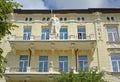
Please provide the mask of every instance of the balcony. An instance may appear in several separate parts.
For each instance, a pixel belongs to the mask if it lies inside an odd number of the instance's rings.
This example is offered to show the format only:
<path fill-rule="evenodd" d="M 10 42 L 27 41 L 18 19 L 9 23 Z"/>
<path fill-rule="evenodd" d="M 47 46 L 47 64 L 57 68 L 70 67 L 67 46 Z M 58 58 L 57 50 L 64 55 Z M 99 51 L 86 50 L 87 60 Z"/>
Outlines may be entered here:
<path fill-rule="evenodd" d="M 52 37 L 47 40 L 42 40 L 41 41 L 40 36 L 35 36 L 31 35 L 30 38 L 23 40 L 23 37 L 22 36 L 18 36 L 12 35 L 9 37 L 9 42 L 12 48 L 13 46 L 15 49 L 24 50 L 30 48 L 32 46 L 34 46 L 35 49 L 42 50 L 51 50 L 51 49 L 54 45 L 54 49 L 63 50 L 67 50 L 71 49 L 71 44 L 75 43 L 74 44 L 74 47 L 79 49 L 83 49 L 88 50 L 94 48 L 95 44 L 96 44 L 96 40 L 95 39 L 94 34 L 90 34 L 90 35 L 85 38 L 87 39 L 78 39 L 78 36 L 70 35 L 69 34 L 68 39 L 62 39 L 54 38 L 51 36 Z"/>
<path fill-rule="evenodd" d="M 39 71 L 39 68 L 35 68 L 27 67 L 25 70 L 24 68 L 20 69 L 19 67 L 6 67 L 5 75 L 6 74 L 24 74 L 24 73 L 28 74 L 26 73 L 31 74 L 51 74 L 51 73 L 55 74 L 59 74 L 59 68 L 48 68 L 47 71 Z M 22 70 L 22 71 L 21 72 L 21 70 Z"/>
<path fill-rule="evenodd" d="M 64 38 L 64 34 L 62 39 L 61 37 L 60 39 L 60 35 L 59 37 L 56 37 L 56 36 L 52 34 L 53 35 L 46 36 L 48 35 L 44 36 L 33 36 L 35 35 L 27 36 L 23 36 L 25 37 L 21 36 L 11 35 L 12 36 L 8 37 L 8 40 L 11 41 L 27 41 L 31 40 L 35 41 L 46 40 L 95 40 L 95 38 L 94 34 L 90 34 L 89 36 L 86 36 L 86 39 L 83 39 L 81 36 L 81 38 L 77 36 L 73 35 L 69 35 L 69 36 Z M 54 37 L 55 37 L 55 38 L 54 39 Z"/>
<path fill-rule="evenodd" d="M 17 67 L 7 67 L 5 72 L 4 75 L 6 79 L 6 80 L 12 82 L 10 81 L 14 82 L 12 81 L 17 82 L 29 82 L 33 81 L 38 82 L 45 82 L 49 80 L 52 73 L 53 75 L 56 74 L 54 75 L 59 74 L 61 73 L 57 71 L 58 72 L 54 71 L 59 69 L 57 68 L 53 68 L 56 70 L 53 71 L 52 69 L 51 71 L 49 67 L 48 72 L 41 72 L 37 71 L 40 69 L 36 68 L 32 68 L 28 67 L 27 68 L 26 72 L 19 72 L 19 68 Z"/>

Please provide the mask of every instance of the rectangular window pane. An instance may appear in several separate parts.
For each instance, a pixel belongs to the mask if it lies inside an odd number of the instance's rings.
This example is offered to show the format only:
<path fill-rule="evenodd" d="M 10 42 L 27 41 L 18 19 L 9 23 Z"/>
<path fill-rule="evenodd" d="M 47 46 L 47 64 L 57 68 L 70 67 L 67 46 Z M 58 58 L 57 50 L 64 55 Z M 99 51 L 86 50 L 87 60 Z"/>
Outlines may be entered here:
<path fill-rule="evenodd" d="M 88 61 L 84 61 L 84 68 L 88 68 Z"/>
<path fill-rule="evenodd" d="M 42 40 L 48 40 L 49 38 L 49 28 L 42 28 L 42 32 L 41 37 Z"/>
<path fill-rule="evenodd" d="M 112 33 L 108 33 L 108 39 L 109 41 L 113 41 Z"/>
<path fill-rule="evenodd" d="M 115 33 L 113 34 L 114 38 L 115 41 L 119 41 L 118 33 Z"/>
<path fill-rule="evenodd" d="M 39 72 L 42 72 L 43 67 L 43 63 L 41 61 L 39 64 Z"/>
<path fill-rule="evenodd" d="M 83 65 L 84 67 L 83 62 L 84 61 L 79 61 L 79 68 L 82 69 L 83 69 Z"/>
<path fill-rule="evenodd" d="M 114 72 L 118 72 L 118 68 L 117 63 L 116 61 L 112 61 L 112 65 L 113 69 Z"/>
<path fill-rule="evenodd" d="M 48 62 L 44 62 L 44 72 L 47 72 L 48 70 Z"/>
<path fill-rule="evenodd" d="M 22 72 L 23 64 L 24 63 L 20 61 L 19 66 L 19 72 Z"/>
<path fill-rule="evenodd" d="M 64 62 L 64 71 L 68 71 L 68 62 Z"/>
<path fill-rule="evenodd" d="M 120 70 L 120 59 L 118 62 L 119 72 Z"/>
<path fill-rule="evenodd" d="M 26 27 L 25 29 L 24 27 L 23 36 L 23 40 L 30 40 L 31 32 L 31 28 L 30 27 Z"/>
<path fill-rule="evenodd" d="M 59 70 L 62 71 L 63 71 L 63 62 L 59 62 Z"/>

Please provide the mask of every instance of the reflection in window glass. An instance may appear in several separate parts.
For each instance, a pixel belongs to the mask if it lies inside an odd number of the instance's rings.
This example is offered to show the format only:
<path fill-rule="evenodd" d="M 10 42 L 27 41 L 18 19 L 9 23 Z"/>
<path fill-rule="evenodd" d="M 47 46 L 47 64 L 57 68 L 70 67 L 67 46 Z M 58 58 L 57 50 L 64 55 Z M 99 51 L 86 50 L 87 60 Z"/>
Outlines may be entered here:
<path fill-rule="evenodd" d="M 113 72 L 120 72 L 120 54 L 111 54 L 111 60 L 112 64 Z"/>

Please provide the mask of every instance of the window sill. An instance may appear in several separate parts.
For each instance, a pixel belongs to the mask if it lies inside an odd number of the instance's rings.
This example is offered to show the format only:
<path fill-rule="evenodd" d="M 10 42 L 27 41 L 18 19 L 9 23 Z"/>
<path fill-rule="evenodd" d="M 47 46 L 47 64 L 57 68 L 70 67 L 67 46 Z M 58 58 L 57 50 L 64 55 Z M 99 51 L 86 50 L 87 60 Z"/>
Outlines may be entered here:
<path fill-rule="evenodd" d="M 107 41 L 107 43 L 120 43 L 120 41 Z"/>
<path fill-rule="evenodd" d="M 120 72 L 110 72 L 111 75 L 116 74 L 120 74 Z"/>

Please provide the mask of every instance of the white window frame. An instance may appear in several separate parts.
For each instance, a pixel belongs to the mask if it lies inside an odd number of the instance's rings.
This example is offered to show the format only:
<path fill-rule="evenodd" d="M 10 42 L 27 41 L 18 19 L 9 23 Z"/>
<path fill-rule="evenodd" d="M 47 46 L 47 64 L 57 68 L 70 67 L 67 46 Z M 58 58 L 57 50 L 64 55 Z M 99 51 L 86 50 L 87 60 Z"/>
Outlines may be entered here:
<path fill-rule="evenodd" d="M 107 34 L 107 41 L 114 42 L 116 42 L 114 35 L 115 33 L 117 35 L 118 39 L 117 41 L 119 41 L 119 36 L 118 27 L 116 26 L 112 27 L 114 26 L 107 26 L 107 30 L 106 28 Z M 109 32 L 107 31 L 109 27 L 109 29 L 112 28 L 116 28 L 117 30 L 116 31 L 118 32 Z M 109 33 L 112 34 L 112 41 L 109 40 L 109 36 L 108 35 Z"/>
<path fill-rule="evenodd" d="M 87 62 L 88 64 L 88 56 L 86 56 L 87 58 L 87 60 L 79 60 L 79 57 L 85 57 L 83 56 L 78 56 L 78 67 L 80 70 L 79 62 L 82 61 L 83 63 L 83 68 L 82 68 L 84 71 L 85 67 L 84 62 Z M 88 66 L 87 65 L 87 67 L 88 67 Z"/>
<path fill-rule="evenodd" d="M 47 62 L 48 65 L 48 59 L 47 61 L 43 61 L 39 60 L 39 64 L 42 63 L 43 63 L 42 73 L 43 72 L 45 72 L 44 69 L 45 71 L 44 67 L 45 68 L 44 64 Z M 48 57 L 47 55 L 46 57 Z M 40 71 L 40 68 L 39 69 Z M 48 69 L 47 70 L 48 72 Z"/>
<path fill-rule="evenodd" d="M 120 61 L 120 60 L 112 60 L 111 58 L 111 64 L 112 72 L 114 72 L 112 62 L 113 61 L 117 62 L 117 69 L 119 73 L 120 71 L 120 69 L 118 61 L 119 63 Z M 112 53 L 112 55 L 115 55 L 117 53 Z M 119 53 L 119 55 L 120 55 L 120 54 Z"/>
<path fill-rule="evenodd" d="M 24 72 L 25 68 L 24 70 L 24 65 L 26 61 L 27 63 L 26 71 L 27 71 L 28 63 L 28 59 L 26 60 L 21 60 L 20 59 L 19 64 L 22 62 L 23 62 L 22 67 L 23 65 L 22 70 L 22 71 L 19 72 Z M 28 56 L 27 55 L 27 57 L 28 57 Z"/>
<path fill-rule="evenodd" d="M 62 63 L 63 65 L 62 69 L 64 69 L 61 71 L 65 71 L 65 68 L 64 70 L 65 66 L 65 64 L 64 66 L 65 62 L 67 62 L 68 65 L 68 61 L 59 61 L 59 63 Z M 63 56 L 58 56 L 61 57 Z M 68 56 L 67 57 L 68 59 Z M 59 69 L 60 69 L 60 68 L 59 67 Z M 68 69 L 67 70 L 68 72 Z"/>
<path fill-rule="evenodd" d="M 60 40 L 64 40 L 68 39 L 68 28 L 66 27 L 60 27 L 62 28 L 66 28 L 67 30 L 67 32 L 58 32 L 60 33 L 59 37 L 61 34 L 63 38 L 61 39 L 60 37 Z M 65 34 L 67 34 L 67 38 L 65 38 Z"/>
<path fill-rule="evenodd" d="M 78 39 L 84 40 L 84 33 L 86 35 L 86 28 L 84 27 L 80 27 L 78 25 L 77 31 Z M 78 31 L 79 28 L 84 28 L 85 30 L 85 32 L 79 32 Z M 79 33 L 81 34 L 81 38 L 79 38 Z M 86 36 L 85 37 L 86 40 Z"/>
<path fill-rule="evenodd" d="M 30 40 L 29 34 L 31 37 L 31 33 L 32 30 L 31 27 L 24 27 L 23 34 L 23 40 Z M 24 32 L 25 28 L 29 28 L 31 31 L 29 32 Z M 27 38 L 24 38 L 24 34 L 26 37 Z"/>
<path fill-rule="evenodd" d="M 51 30 L 47 27 L 42 27 L 41 32 L 41 37 L 40 35 L 42 41 L 43 40 L 49 40 L 50 37 L 49 36 L 49 32 L 45 31 L 47 32 L 42 32 L 42 29 L 47 28 L 45 29 L 49 29 L 49 31 Z M 44 35 L 43 39 L 42 40 L 42 35 Z M 48 35 L 49 38 L 48 39 L 47 37 L 47 33 Z"/>

